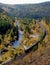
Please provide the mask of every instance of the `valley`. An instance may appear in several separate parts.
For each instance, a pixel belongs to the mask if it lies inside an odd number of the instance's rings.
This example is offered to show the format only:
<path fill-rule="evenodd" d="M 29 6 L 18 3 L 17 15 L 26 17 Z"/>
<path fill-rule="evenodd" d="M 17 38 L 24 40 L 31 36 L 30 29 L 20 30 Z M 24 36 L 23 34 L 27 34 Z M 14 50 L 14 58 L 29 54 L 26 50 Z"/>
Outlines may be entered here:
<path fill-rule="evenodd" d="M 49 53 L 50 49 L 50 2 L 43 2 L 45 3 L 33 4 L 18 4 L 12 5 L 0 3 L 0 65 L 50 65 L 50 51 Z"/>

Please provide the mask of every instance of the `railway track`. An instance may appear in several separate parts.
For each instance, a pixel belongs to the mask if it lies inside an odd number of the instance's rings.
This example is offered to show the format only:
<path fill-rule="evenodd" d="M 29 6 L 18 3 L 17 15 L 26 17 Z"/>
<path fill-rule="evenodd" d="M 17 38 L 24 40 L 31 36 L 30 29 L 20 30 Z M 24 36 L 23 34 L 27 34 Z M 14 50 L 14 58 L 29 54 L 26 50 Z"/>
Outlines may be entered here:
<path fill-rule="evenodd" d="M 41 40 L 39 40 L 35 43 L 33 43 L 33 45 L 27 48 L 24 53 L 20 56 L 16 57 L 16 60 L 17 61 L 19 59 L 21 59 L 29 53 L 30 50 L 31 52 L 31 50 L 34 46 L 38 45 L 39 41 L 40 42 L 45 38 L 46 34 L 46 30 L 43 25 L 39 22 L 37 22 L 41 28 L 43 32 L 43 36 Z M 10 65 L 12 62 L 16 61 L 14 59 L 11 59 L 11 60 L 3 63 L 0 65 L 4 64 L 5 65 Z"/>

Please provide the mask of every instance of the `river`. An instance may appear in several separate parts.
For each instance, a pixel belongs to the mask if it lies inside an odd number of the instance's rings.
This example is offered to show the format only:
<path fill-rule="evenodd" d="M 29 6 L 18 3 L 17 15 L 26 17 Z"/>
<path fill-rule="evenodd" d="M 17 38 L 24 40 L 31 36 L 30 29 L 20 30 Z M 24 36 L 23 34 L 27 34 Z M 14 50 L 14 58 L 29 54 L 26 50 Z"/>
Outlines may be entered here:
<path fill-rule="evenodd" d="M 19 39 L 17 41 L 16 39 L 14 43 L 13 41 L 13 46 L 15 49 L 18 45 L 19 46 L 21 40 L 23 35 L 22 33 L 19 33 Z"/>
<path fill-rule="evenodd" d="M 15 48 L 20 45 L 21 40 L 23 35 L 23 31 L 20 30 L 19 23 L 17 22 L 19 34 L 19 39 L 14 41 L 13 44 L 14 49 Z"/>

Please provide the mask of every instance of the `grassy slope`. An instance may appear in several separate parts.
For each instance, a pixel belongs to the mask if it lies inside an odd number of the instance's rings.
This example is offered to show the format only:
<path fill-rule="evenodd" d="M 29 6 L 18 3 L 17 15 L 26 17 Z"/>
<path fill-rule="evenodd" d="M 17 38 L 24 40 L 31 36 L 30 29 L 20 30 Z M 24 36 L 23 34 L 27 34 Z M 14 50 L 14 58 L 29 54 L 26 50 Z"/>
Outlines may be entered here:
<path fill-rule="evenodd" d="M 41 44 L 37 51 L 34 52 L 32 51 L 27 55 L 23 58 L 18 60 L 16 60 L 10 64 L 7 65 L 50 65 L 50 43 L 45 44 L 45 48 L 44 46 L 42 47 L 41 48 Z"/>
<path fill-rule="evenodd" d="M 38 47 L 38 48 L 34 53 L 33 50 L 24 57 L 21 59 L 13 61 L 11 64 L 7 64 L 10 65 L 50 65 L 50 38 L 48 33 L 50 32 L 49 27 L 49 25 L 46 25 L 45 21 L 44 20 L 41 22 L 43 25 L 44 26 L 45 26 L 47 33 L 46 37 L 45 38 L 41 43 L 41 45 L 39 42 Z M 44 22 L 45 23 L 43 23 L 43 22 Z"/>

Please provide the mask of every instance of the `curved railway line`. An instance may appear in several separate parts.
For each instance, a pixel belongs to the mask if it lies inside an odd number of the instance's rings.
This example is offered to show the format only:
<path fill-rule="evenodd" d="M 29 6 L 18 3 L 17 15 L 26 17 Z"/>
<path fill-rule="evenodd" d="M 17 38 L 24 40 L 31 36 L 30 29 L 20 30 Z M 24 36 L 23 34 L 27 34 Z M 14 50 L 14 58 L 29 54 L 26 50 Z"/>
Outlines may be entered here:
<path fill-rule="evenodd" d="M 20 59 L 21 59 L 29 53 L 30 50 L 31 52 L 31 50 L 34 46 L 38 45 L 39 41 L 40 42 L 45 38 L 46 34 L 46 30 L 43 25 L 39 22 L 37 22 L 41 28 L 43 32 L 43 36 L 42 39 L 38 40 L 37 42 L 33 43 L 33 45 L 27 48 L 24 53 L 20 56 L 18 56 L 17 55 L 16 60 Z M 6 61 L 0 65 L 4 64 L 5 65 L 9 65 L 14 61 L 16 61 L 12 59 L 9 59 L 11 60 Z"/>

